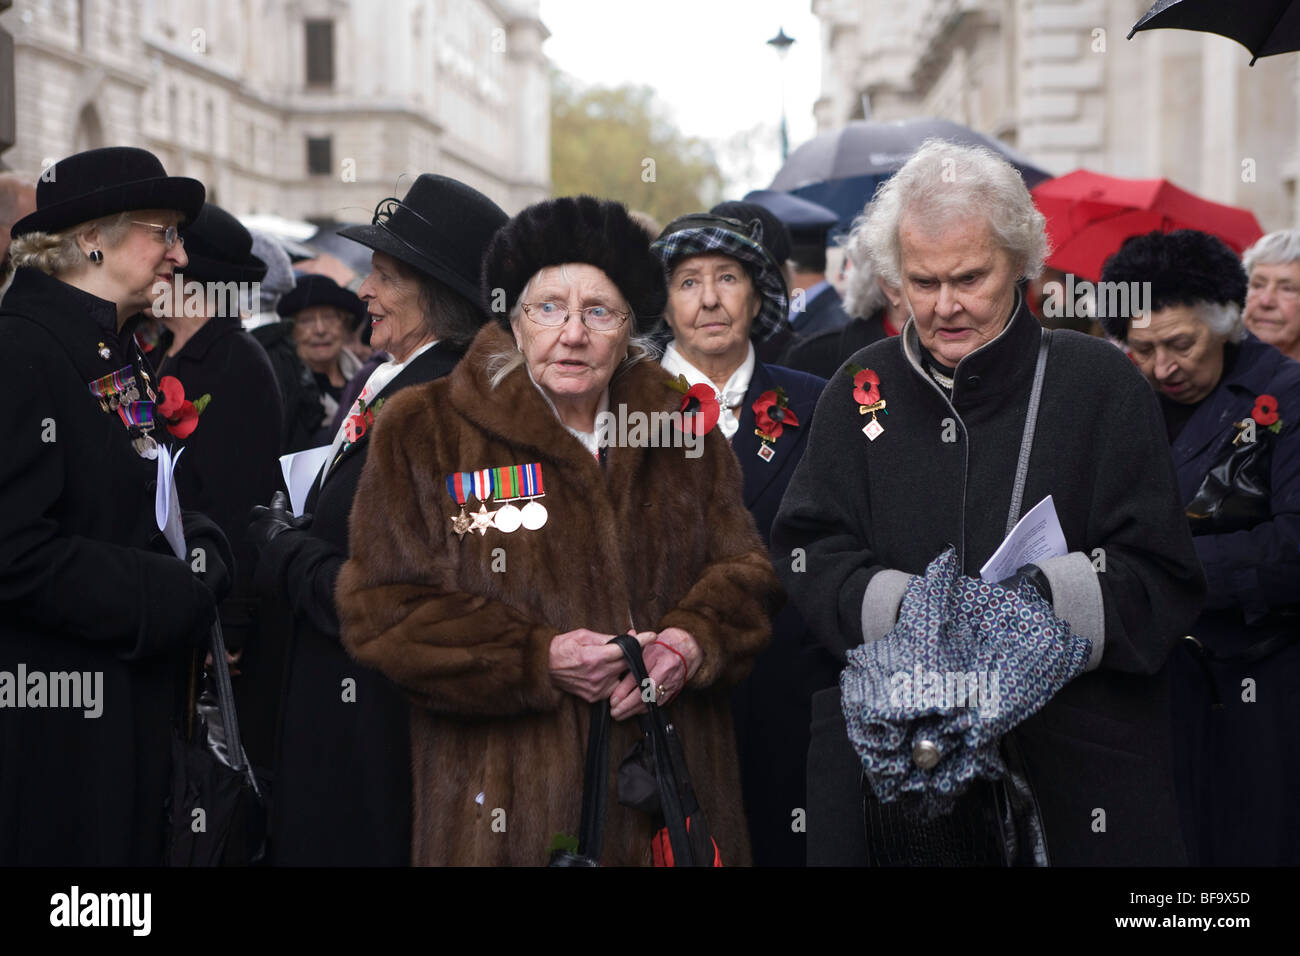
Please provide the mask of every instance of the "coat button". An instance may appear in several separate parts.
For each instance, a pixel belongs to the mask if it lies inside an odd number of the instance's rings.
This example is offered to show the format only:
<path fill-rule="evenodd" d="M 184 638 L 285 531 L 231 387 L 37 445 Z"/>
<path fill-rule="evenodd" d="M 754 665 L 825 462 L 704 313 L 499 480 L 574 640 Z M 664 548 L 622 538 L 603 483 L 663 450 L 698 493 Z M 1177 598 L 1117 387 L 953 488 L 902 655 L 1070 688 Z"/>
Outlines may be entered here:
<path fill-rule="evenodd" d="M 914 745 L 913 754 L 913 760 L 917 767 L 924 770 L 929 770 L 936 766 L 940 758 L 940 752 L 938 746 L 933 742 L 927 739 L 921 739 Z"/>
<path fill-rule="evenodd" d="M 967 378 L 966 383 L 968 387 L 974 389 L 980 387 L 981 379 L 979 375 L 972 375 Z"/>

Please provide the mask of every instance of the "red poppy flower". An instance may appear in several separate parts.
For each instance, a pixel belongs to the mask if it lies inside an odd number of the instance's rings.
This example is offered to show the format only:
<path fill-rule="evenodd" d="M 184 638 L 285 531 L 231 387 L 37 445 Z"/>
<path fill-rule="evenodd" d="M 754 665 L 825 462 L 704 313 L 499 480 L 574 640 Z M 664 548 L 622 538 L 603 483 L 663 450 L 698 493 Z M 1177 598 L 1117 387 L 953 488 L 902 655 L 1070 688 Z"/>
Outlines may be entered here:
<path fill-rule="evenodd" d="M 162 400 L 156 404 L 156 410 L 163 418 L 171 420 L 181 411 L 185 401 L 185 395 L 184 388 L 180 380 L 173 376 L 162 376 L 158 384 L 158 390 Z"/>
<path fill-rule="evenodd" d="M 350 443 L 354 443 L 360 439 L 366 432 L 368 425 L 366 417 L 359 414 L 354 414 L 347 419 L 345 423 L 344 438 Z"/>
<path fill-rule="evenodd" d="M 1262 394 L 1257 397 L 1252 413 L 1252 417 L 1258 425 L 1267 427 L 1278 421 L 1278 402 L 1274 396 L 1267 394 Z"/>
<path fill-rule="evenodd" d="M 860 405 L 870 405 L 880 400 L 879 386 L 880 382 L 878 375 L 870 369 L 863 369 L 854 376 L 854 387 L 853 396 Z M 870 384 L 870 389 L 864 389 L 863 384 Z"/>
<path fill-rule="evenodd" d="M 199 419 L 199 411 L 193 403 L 188 401 L 183 401 L 175 414 L 167 417 L 167 429 L 174 436 L 181 439 L 189 437 L 197 426 Z"/>
<path fill-rule="evenodd" d="M 705 434 L 716 425 L 720 417 L 720 406 L 713 388 L 705 383 L 700 383 L 689 388 L 683 397 L 679 410 L 688 421 L 684 428 L 689 428 L 697 435 Z"/>
<path fill-rule="evenodd" d="M 793 410 L 781 404 L 781 397 L 776 390 L 770 390 L 761 394 L 752 407 L 754 411 L 758 429 L 766 436 L 772 439 L 779 438 L 786 426 L 796 427 L 800 424 Z"/>

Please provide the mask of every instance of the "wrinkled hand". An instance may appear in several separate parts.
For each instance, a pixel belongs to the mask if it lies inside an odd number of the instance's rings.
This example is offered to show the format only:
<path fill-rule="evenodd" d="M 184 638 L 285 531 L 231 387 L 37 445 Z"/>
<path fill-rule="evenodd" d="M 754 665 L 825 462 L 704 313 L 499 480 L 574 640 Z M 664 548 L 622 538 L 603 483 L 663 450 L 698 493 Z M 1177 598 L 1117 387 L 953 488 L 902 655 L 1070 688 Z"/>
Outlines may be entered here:
<path fill-rule="evenodd" d="M 553 685 L 590 703 L 609 697 L 626 670 L 626 663 L 619 645 L 609 643 L 613 635 L 596 633 L 587 629 L 578 629 L 555 636 L 550 644 L 549 665 Z"/>
<path fill-rule="evenodd" d="M 646 694 L 653 694 L 652 698 L 659 706 L 664 706 L 677 696 L 698 669 L 702 660 L 702 652 L 692 636 L 681 628 L 669 628 L 659 633 L 645 632 L 636 636 L 643 646 L 643 657 L 651 683 L 648 688 L 639 687 L 630 673 L 619 683 L 611 695 L 611 716 L 616 720 L 623 720 L 646 712 Z M 674 654 L 669 647 L 678 652 Z"/>
<path fill-rule="evenodd" d="M 251 510 L 248 532 L 250 541 L 260 553 L 268 544 L 282 533 L 304 529 L 311 524 L 311 515 L 294 516 L 291 512 L 288 496 L 283 491 L 275 491 L 269 506 L 256 506 Z"/>

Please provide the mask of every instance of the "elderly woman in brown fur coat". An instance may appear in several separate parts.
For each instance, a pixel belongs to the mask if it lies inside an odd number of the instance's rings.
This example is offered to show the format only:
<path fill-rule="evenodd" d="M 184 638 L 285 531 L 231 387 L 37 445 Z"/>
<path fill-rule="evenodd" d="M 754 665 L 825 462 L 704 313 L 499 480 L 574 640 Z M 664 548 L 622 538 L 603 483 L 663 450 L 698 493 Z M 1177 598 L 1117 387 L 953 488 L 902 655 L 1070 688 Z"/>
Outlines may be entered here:
<path fill-rule="evenodd" d="M 680 429 L 636 429 L 636 423 L 680 410 L 683 396 L 630 332 L 661 312 L 665 297 L 661 267 L 622 205 L 585 197 L 551 200 L 528 208 L 498 232 L 484 262 L 484 296 L 500 320 L 483 329 L 453 375 L 394 398 L 377 428 L 351 520 L 352 557 L 340 576 L 337 593 L 345 645 L 411 693 L 414 793 L 413 859 L 416 864 L 543 865 L 554 835 L 578 831 L 590 704 L 608 699 L 615 725 L 611 738 L 612 768 L 639 736 L 634 716 L 646 706 L 611 637 L 636 632 L 652 679 L 680 731 L 697 795 L 725 864 L 748 864 L 749 854 L 728 695 L 769 637 L 769 614 L 780 586 L 741 495 L 741 472 L 722 435 L 707 420 L 679 419 Z M 616 866 L 651 862 L 651 818 L 618 805 L 611 780 L 603 863 Z"/>

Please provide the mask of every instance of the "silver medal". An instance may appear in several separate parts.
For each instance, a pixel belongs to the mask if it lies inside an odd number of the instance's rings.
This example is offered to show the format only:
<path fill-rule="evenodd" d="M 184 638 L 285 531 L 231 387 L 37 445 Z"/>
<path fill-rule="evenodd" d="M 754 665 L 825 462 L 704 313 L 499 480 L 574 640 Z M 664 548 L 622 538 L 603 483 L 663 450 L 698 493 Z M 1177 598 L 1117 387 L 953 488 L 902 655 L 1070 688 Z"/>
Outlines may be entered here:
<path fill-rule="evenodd" d="M 506 504 L 495 512 L 494 523 L 497 530 L 508 534 L 517 530 L 523 523 L 522 512 L 512 504 Z"/>
<path fill-rule="evenodd" d="M 538 530 L 546 524 L 548 517 L 546 508 L 535 500 L 531 500 L 520 512 L 522 526 L 528 530 Z"/>

